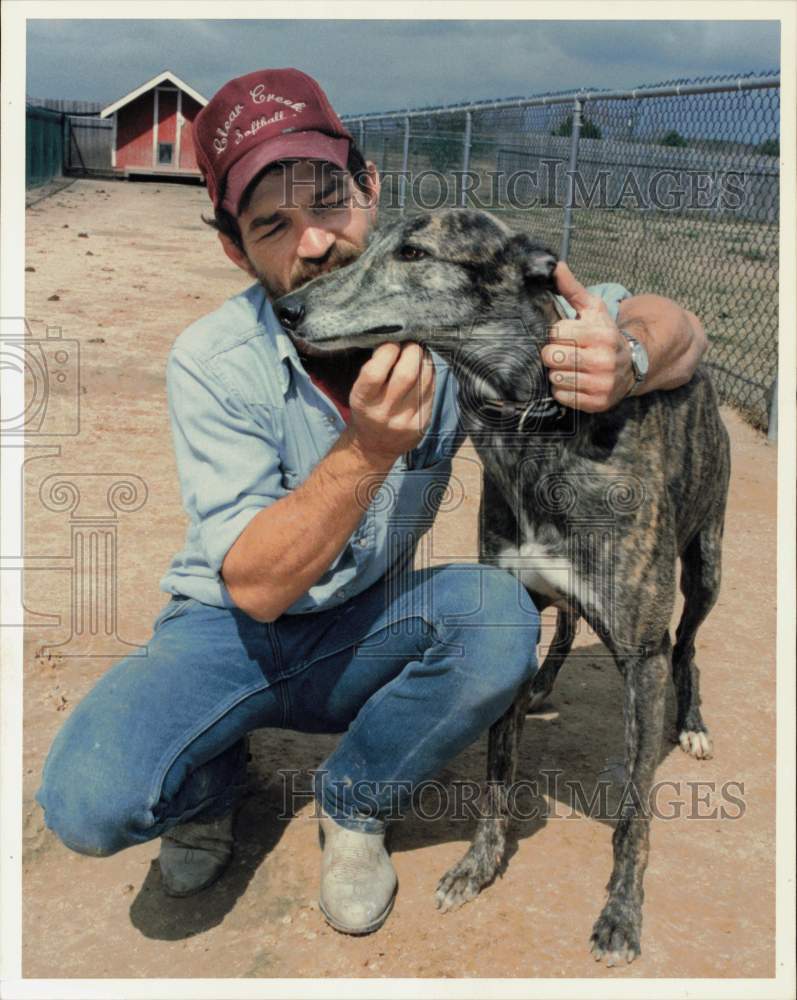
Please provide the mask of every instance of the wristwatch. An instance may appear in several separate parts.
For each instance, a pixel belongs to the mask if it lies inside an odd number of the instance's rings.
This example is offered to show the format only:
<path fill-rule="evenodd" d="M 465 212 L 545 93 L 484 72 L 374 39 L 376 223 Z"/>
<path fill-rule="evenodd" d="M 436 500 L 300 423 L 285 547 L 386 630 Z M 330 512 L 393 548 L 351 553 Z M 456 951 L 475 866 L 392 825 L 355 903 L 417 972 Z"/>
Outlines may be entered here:
<path fill-rule="evenodd" d="M 632 369 L 634 374 L 635 380 L 634 384 L 629 391 L 628 395 L 645 380 L 649 370 L 649 359 L 647 351 L 643 345 L 624 329 L 620 327 L 620 332 L 627 341 L 630 348 Z"/>

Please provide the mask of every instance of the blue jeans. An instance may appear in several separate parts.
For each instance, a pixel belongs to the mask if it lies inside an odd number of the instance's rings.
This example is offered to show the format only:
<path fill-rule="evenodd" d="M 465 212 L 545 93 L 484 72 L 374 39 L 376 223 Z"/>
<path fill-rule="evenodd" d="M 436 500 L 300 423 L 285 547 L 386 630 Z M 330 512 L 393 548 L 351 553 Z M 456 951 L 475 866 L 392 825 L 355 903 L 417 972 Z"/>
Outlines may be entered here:
<path fill-rule="evenodd" d="M 511 706 L 519 686 L 535 673 L 539 616 L 525 589 L 507 570 L 475 564 L 450 564 L 384 578 L 340 606 L 322 612 L 282 616 L 272 623 L 259 623 L 240 610 L 209 606 L 189 598 L 173 598 L 158 615 L 145 653 L 116 662 L 77 706 L 52 743 L 37 796 L 47 823 L 69 849 L 100 857 L 155 838 L 182 821 L 212 819 L 228 813 L 244 791 L 247 733 L 266 726 L 312 733 L 346 733 L 316 774 L 315 795 L 327 813 L 349 829 L 381 831 L 388 811 L 405 802 L 413 787 L 431 776 L 481 734 Z"/>

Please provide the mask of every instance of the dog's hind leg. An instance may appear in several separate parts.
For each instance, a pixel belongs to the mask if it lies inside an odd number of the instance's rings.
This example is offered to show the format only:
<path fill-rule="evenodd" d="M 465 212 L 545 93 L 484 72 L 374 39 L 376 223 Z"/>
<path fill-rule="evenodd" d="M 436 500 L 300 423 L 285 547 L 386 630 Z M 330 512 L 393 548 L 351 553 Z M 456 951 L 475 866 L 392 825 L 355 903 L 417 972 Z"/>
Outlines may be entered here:
<path fill-rule="evenodd" d="M 719 592 L 721 576 L 721 549 L 723 522 L 721 515 L 702 527 L 681 555 L 682 569 L 680 585 L 685 599 L 683 613 L 676 632 L 676 642 L 673 652 L 673 677 L 677 701 L 677 723 L 678 741 L 684 751 L 697 758 L 711 758 L 712 744 L 700 711 L 699 672 L 694 659 L 696 633 L 716 602 Z"/>
<path fill-rule="evenodd" d="M 626 779 L 618 822 L 613 835 L 614 866 L 607 888 L 609 897 L 593 928 L 591 938 L 592 952 L 597 961 L 606 957 L 609 967 L 623 961 L 630 962 L 640 953 L 644 873 L 647 866 L 649 847 L 650 793 L 659 757 L 664 720 L 665 694 L 670 667 L 669 637 L 665 636 L 659 649 L 652 654 L 623 658 L 620 664 L 624 679 L 624 713 L 626 756 Z"/>
<path fill-rule="evenodd" d="M 504 856 L 508 818 L 508 791 L 515 778 L 519 746 L 531 684 L 530 680 L 520 688 L 513 704 L 489 730 L 487 784 L 482 793 L 476 832 L 472 843 L 465 856 L 440 879 L 436 892 L 437 907 L 444 912 L 456 908 L 474 897 L 495 878 Z"/>
<path fill-rule="evenodd" d="M 533 679 L 528 707 L 528 712 L 538 711 L 550 695 L 559 672 L 571 649 L 579 616 L 571 610 L 558 610 L 556 631 L 543 664 Z"/>

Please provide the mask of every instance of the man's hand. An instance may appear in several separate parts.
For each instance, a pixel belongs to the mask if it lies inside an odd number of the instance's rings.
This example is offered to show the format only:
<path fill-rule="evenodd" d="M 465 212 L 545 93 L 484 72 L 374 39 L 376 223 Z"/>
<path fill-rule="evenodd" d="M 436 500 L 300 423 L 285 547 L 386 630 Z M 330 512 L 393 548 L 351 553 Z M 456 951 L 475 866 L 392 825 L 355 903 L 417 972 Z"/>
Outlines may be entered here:
<path fill-rule="evenodd" d="M 234 603 L 257 621 L 271 623 L 322 577 L 361 523 L 375 488 L 385 479 L 397 457 L 418 444 L 429 421 L 433 404 L 435 375 L 433 360 L 418 343 L 381 344 L 361 369 L 349 395 L 352 419 L 322 460 L 317 463 L 304 482 L 255 514 L 224 558 L 221 573 Z"/>
<path fill-rule="evenodd" d="M 401 344 L 385 343 L 375 349 L 371 358 L 363 365 L 350 393 L 351 421 L 350 429 L 352 441 L 365 456 L 390 463 L 420 443 L 431 416 L 435 386 L 435 369 L 431 358 L 419 344 L 410 341 Z"/>
<path fill-rule="evenodd" d="M 557 290 L 576 311 L 578 319 L 561 319 L 550 331 L 550 342 L 541 352 L 542 360 L 548 366 L 553 397 L 563 405 L 587 412 L 601 412 L 609 409 L 621 401 L 635 385 L 629 345 L 610 315 L 606 304 L 597 296 L 591 294 L 578 282 L 566 263 L 559 261 L 554 272 Z"/>
<path fill-rule="evenodd" d="M 635 296 L 620 302 L 618 320 L 648 351 L 649 371 L 641 385 L 635 385 L 630 348 L 602 300 L 586 291 L 573 275 L 566 263 L 560 262 L 553 273 L 558 291 L 576 311 L 578 318 L 560 320 L 550 331 L 550 343 L 543 348 L 540 356 L 549 369 L 553 397 L 563 405 L 588 412 L 602 412 L 616 405 L 630 393 L 640 395 L 655 390 L 670 390 L 685 384 L 691 379 L 708 345 L 708 341 L 698 318 L 669 299 L 654 294 Z"/>

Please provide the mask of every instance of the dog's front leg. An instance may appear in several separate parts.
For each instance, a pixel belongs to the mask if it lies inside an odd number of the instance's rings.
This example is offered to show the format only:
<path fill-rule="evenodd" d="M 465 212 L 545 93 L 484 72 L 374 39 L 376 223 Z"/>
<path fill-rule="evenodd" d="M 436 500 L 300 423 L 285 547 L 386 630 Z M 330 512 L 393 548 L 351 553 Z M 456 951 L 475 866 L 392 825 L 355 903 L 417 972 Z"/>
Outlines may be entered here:
<path fill-rule="evenodd" d="M 634 658 L 623 658 L 620 665 L 625 680 L 624 703 L 626 782 L 623 791 L 620 814 L 613 836 L 614 867 L 607 888 L 609 897 L 593 928 L 591 939 L 593 956 L 599 961 L 606 956 L 608 967 L 624 961 L 631 962 L 640 952 L 644 873 L 648 863 L 651 788 L 660 753 L 664 719 L 665 695 L 670 666 L 670 644 L 667 636 L 656 654 Z"/>
<path fill-rule="evenodd" d="M 474 897 L 495 878 L 504 856 L 508 818 L 508 790 L 515 777 L 519 743 L 527 709 L 531 680 L 521 687 L 512 706 L 490 729 L 488 740 L 487 784 L 482 792 L 475 836 L 466 855 L 441 878 L 436 893 L 437 907 L 444 912 L 456 908 Z"/>

